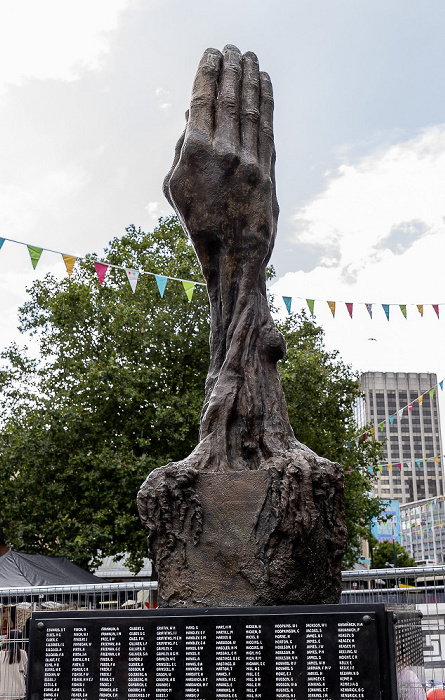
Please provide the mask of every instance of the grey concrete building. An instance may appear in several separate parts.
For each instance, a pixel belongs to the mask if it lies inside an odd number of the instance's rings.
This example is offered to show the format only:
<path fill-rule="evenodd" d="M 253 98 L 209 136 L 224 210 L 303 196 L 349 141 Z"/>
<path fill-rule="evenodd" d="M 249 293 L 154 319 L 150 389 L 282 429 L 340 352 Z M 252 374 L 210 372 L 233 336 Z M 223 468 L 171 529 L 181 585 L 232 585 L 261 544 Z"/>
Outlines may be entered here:
<path fill-rule="evenodd" d="M 375 438 L 382 441 L 387 439 L 375 489 L 376 495 L 386 500 L 397 500 L 401 504 L 411 503 L 440 496 L 444 493 L 443 476 L 443 455 L 439 412 L 437 376 L 432 373 L 414 373 L 368 372 L 361 375 L 360 382 L 366 399 L 358 407 L 358 420 L 362 423 L 371 423 L 374 428 Z"/>

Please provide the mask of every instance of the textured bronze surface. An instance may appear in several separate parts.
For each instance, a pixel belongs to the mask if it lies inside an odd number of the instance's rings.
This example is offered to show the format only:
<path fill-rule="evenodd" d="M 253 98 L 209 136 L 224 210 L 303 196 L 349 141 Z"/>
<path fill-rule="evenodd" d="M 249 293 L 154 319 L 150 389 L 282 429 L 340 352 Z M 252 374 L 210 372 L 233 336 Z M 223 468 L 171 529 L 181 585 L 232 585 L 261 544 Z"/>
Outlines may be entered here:
<path fill-rule="evenodd" d="M 149 535 L 149 550 L 159 574 L 159 603 L 166 606 L 259 605 L 337 602 L 340 594 L 340 567 L 346 544 L 343 498 L 343 476 L 341 466 L 320 458 L 294 437 L 276 365 L 285 353 L 285 341 L 274 325 L 266 298 L 266 269 L 275 241 L 278 211 L 275 187 L 275 152 L 273 134 L 273 97 L 270 76 L 259 71 L 258 60 L 251 51 L 243 55 L 230 44 L 221 52 L 211 48 L 205 51 L 196 73 L 186 127 L 177 145 L 173 165 L 164 182 L 164 192 L 177 213 L 194 246 L 206 280 L 211 309 L 210 364 L 201 419 L 200 442 L 186 459 L 152 471 L 138 494 L 139 513 Z"/>

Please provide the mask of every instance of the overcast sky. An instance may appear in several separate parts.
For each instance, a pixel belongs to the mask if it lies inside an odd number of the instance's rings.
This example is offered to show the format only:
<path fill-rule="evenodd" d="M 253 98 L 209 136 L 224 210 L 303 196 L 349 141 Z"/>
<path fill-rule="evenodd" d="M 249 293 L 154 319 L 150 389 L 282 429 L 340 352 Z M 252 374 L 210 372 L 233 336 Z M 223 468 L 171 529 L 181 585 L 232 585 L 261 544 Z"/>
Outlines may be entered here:
<path fill-rule="evenodd" d="M 445 306 L 440 307 L 440 321 L 430 305 L 444 304 L 445 130 L 445 3 L 441 0 L 227 0 L 223 3 L 175 0 L 19 0 L 0 7 L 0 236 L 76 255 L 102 251 L 111 238 L 121 235 L 130 223 L 149 231 L 160 215 L 171 213 L 160 188 L 171 163 L 175 143 L 181 132 L 197 62 L 206 46 L 222 49 L 227 42 L 257 53 L 261 69 L 269 71 L 274 86 L 278 197 L 281 209 L 277 241 L 272 261 L 278 273 L 273 292 L 292 297 L 295 311 L 308 298 L 316 299 L 315 315 L 326 331 L 326 341 L 359 371 L 432 371 L 445 378 L 444 346 Z M 6 242 L 0 252 L 1 347 L 16 337 L 17 310 L 26 298 L 26 286 L 49 271 L 65 273 L 59 257 L 44 252 L 35 272 L 25 247 Z M 334 320 L 325 301 L 354 302 L 353 321 L 340 303 Z M 391 306 L 389 323 L 380 304 L 408 304 L 406 321 L 397 306 Z M 374 303 L 372 321 L 363 303 Z M 414 305 L 425 304 L 423 319 Z"/>

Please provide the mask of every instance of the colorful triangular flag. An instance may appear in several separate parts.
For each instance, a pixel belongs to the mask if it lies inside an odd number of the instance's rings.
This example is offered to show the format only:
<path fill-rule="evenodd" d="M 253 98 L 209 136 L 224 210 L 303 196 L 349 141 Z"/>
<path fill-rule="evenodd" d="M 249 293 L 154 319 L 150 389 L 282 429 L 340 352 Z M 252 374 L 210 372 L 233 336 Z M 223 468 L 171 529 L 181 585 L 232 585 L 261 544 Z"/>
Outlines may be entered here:
<path fill-rule="evenodd" d="M 283 296 L 283 301 L 286 307 L 288 314 L 291 314 L 291 307 L 292 299 L 291 297 Z"/>
<path fill-rule="evenodd" d="M 439 383 L 439 385 L 442 391 L 443 389 L 443 381 L 442 379 Z"/>
<path fill-rule="evenodd" d="M 389 419 L 390 424 L 392 427 L 394 420 L 394 415 L 391 415 Z"/>
<path fill-rule="evenodd" d="M 336 303 L 335 301 L 327 301 L 327 303 L 331 311 L 333 317 L 335 317 L 335 313 Z"/>
<path fill-rule="evenodd" d="M 95 262 L 94 264 L 95 266 L 100 285 L 102 285 L 103 282 L 107 271 L 109 266 L 105 264 L 99 262 Z"/>
<path fill-rule="evenodd" d="M 369 464 L 368 469 L 371 475 L 373 475 L 373 468 L 371 464 L 370 466 Z"/>
<path fill-rule="evenodd" d="M 387 304 L 382 304 L 383 309 L 386 315 L 388 322 L 389 320 L 389 305 Z"/>
<path fill-rule="evenodd" d="M 189 302 L 191 302 L 195 284 L 194 282 L 186 281 L 182 281 L 183 286 Z"/>
<path fill-rule="evenodd" d="M 72 273 L 74 265 L 77 259 L 75 256 L 68 255 L 62 254 L 62 257 L 64 261 L 66 268 L 68 276 L 70 277 Z"/>
<path fill-rule="evenodd" d="M 140 274 L 138 270 L 131 269 L 125 268 L 127 274 L 127 278 L 130 284 L 133 293 L 135 293 L 139 275 Z"/>
<path fill-rule="evenodd" d="M 351 319 L 352 319 L 353 315 L 353 303 L 347 303 L 346 301 L 346 306 Z"/>
<path fill-rule="evenodd" d="M 379 425 L 381 431 L 383 432 L 384 428 L 384 422 L 382 421 Z"/>
<path fill-rule="evenodd" d="M 403 408 L 398 411 L 398 415 L 399 421 L 401 420 L 403 416 L 404 408 Z"/>
<path fill-rule="evenodd" d="M 5 239 L 4 238 L 0 238 L 0 249 L 1 249 L 5 241 Z"/>
<path fill-rule="evenodd" d="M 429 394 L 431 398 L 431 401 L 434 397 L 434 387 L 429 390 Z"/>
<path fill-rule="evenodd" d="M 372 303 L 366 303 L 365 305 L 371 319 L 372 319 Z"/>
<path fill-rule="evenodd" d="M 168 278 L 164 276 L 158 275 L 155 274 L 155 278 L 161 298 L 163 298 Z"/>
<path fill-rule="evenodd" d="M 404 304 L 400 304 L 399 306 L 402 313 L 405 319 L 407 318 L 407 312 L 406 305 Z"/>
<path fill-rule="evenodd" d="M 312 299 L 306 299 L 307 304 L 311 315 L 313 316 L 314 314 L 314 300 Z"/>
<path fill-rule="evenodd" d="M 42 253 L 43 248 L 39 248 L 34 246 L 27 245 L 33 267 L 35 269 Z"/>
<path fill-rule="evenodd" d="M 434 310 L 436 314 L 438 319 L 439 319 L 439 306 L 438 304 L 434 304 L 432 305 Z"/>
<path fill-rule="evenodd" d="M 413 412 L 412 411 L 413 405 L 411 402 L 408 406 L 409 413 Z"/>
<path fill-rule="evenodd" d="M 417 465 L 420 470 L 421 466 L 421 461 L 417 459 L 418 460 L 415 460 Z"/>
<path fill-rule="evenodd" d="M 423 318 L 424 308 L 423 304 L 417 304 L 417 307 L 419 312 L 421 316 Z"/>
<path fill-rule="evenodd" d="M 420 406 L 422 406 L 423 400 L 423 395 L 422 395 L 418 397 L 418 401 Z"/>
<path fill-rule="evenodd" d="M 388 469 L 391 473 L 392 471 L 392 464 L 388 464 L 387 467 L 388 465 Z"/>

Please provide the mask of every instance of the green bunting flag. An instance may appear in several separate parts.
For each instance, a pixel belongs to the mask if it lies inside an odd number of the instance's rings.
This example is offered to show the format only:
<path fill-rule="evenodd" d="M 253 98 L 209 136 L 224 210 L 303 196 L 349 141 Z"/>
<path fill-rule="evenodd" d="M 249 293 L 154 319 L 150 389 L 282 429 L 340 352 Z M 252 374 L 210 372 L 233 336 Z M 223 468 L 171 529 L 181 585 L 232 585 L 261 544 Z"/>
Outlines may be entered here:
<path fill-rule="evenodd" d="M 189 302 L 191 302 L 192 297 L 194 289 L 195 283 L 193 282 L 186 281 L 182 281 L 185 292 L 187 296 Z"/>
<path fill-rule="evenodd" d="M 35 269 L 42 253 L 42 248 L 35 247 L 30 245 L 27 245 L 33 267 Z"/>
<path fill-rule="evenodd" d="M 311 315 L 313 316 L 314 314 L 314 300 L 312 299 L 306 299 L 307 304 Z"/>
<path fill-rule="evenodd" d="M 430 389 L 429 392 L 431 399 L 431 401 L 434 397 L 434 387 Z"/>
<path fill-rule="evenodd" d="M 406 305 L 401 304 L 400 307 L 400 309 L 405 319 L 407 318 L 407 312 Z"/>

